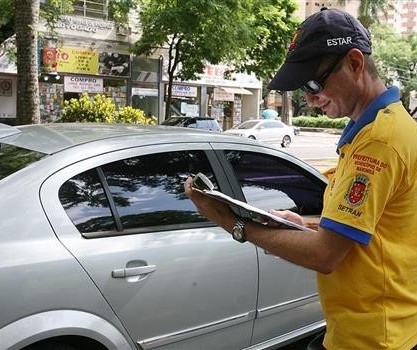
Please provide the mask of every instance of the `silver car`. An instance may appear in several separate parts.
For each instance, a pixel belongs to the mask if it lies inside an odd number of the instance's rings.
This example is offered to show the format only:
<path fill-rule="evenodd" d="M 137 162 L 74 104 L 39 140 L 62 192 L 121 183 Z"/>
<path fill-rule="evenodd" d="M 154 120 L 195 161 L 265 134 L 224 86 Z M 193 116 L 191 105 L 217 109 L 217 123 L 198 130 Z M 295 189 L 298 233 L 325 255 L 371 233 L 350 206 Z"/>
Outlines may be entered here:
<path fill-rule="evenodd" d="M 327 181 L 315 169 L 290 155 L 250 140 L 214 132 L 158 126 L 151 127 L 75 123 L 10 127 L 0 123 L 0 349 L 86 349 L 90 350 L 175 349 L 276 349 L 322 329 L 324 322 L 316 290 L 314 273 L 282 260 L 249 243 L 239 244 L 227 233 L 201 216 L 183 192 L 183 182 L 188 175 L 203 171 L 214 182 L 217 189 L 261 208 L 290 209 L 309 216 L 319 215 L 322 208 L 322 195 Z"/>

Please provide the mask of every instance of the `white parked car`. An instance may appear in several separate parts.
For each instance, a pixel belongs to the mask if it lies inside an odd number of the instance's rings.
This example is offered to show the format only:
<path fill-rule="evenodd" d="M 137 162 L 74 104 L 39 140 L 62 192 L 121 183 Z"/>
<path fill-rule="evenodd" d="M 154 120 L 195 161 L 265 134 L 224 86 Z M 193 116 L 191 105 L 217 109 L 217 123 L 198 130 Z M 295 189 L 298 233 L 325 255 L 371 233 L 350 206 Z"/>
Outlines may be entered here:
<path fill-rule="evenodd" d="M 254 139 L 261 141 L 279 141 L 282 147 L 289 147 L 293 138 L 291 137 L 295 135 L 294 127 L 286 125 L 286 124 L 278 120 L 264 119 L 255 119 L 251 120 L 248 120 L 232 128 L 225 131 L 227 133 L 237 135 Z"/>

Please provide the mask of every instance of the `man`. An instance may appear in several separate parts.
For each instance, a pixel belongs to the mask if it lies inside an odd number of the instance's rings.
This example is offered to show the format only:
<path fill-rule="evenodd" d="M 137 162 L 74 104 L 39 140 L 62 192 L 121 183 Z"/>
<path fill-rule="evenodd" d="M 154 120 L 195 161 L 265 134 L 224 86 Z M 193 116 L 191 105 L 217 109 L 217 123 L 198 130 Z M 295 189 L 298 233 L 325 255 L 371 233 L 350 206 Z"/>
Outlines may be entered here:
<path fill-rule="evenodd" d="M 400 103 L 398 88 L 387 89 L 379 78 L 371 57 L 371 41 L 367 30 L 351 15 L 337 10 L 325 9 L 306 19 L 292 41 L 286 60 L 269 85 L 271 89 L 282 90 L 303 89 L 309 105 L 320 109 L 330 117 L 350 116 L 350 120 L 338 144 L 339 161 L 326 189 L 322 214 L 316 232 L 306 234 L 299 231 L 272 229 L 255 223 L 242 221 L 226 206 L 205 198 L 191 189 L 191 178 L 185 182 L 186 193 L 202 214 L 229 232 L 242 234 L 245 239 L 291 262 L 317 271 L 318 288 L 327 324 L 323 347 L 328 350 L 341 350 L 412 349 L 417 343 L 417 212 L 415 204 L 417 197 L 417 125 Z M 294 213 L 285 211 L 274 213 L 297 223 L 306 224 L 304 218 Z"/>

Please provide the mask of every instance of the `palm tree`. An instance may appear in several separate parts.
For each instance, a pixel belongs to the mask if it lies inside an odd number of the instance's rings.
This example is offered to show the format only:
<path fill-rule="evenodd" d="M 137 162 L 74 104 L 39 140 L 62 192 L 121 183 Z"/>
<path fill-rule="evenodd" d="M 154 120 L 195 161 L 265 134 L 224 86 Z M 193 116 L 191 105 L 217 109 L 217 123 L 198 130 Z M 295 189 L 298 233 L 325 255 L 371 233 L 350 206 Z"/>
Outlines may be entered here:
<path fill-rule="evenodd" d="M 38 41 L 37 24 L 38 24 L 40 0 L 15 0 L 15 26 L 16 32 L 17 64 L 17 77 L 16 124 L 32 124 L 40 123 L 39 95 L 38 72 L 38 49 L 37 45 Z"/>
<path fill-rule="evenodd" d="M 394 8 L 393 4 L 389 1 L 385 0 L 360 0 L 358 12 L 358 20 L 368 29 L 373 23 L 378 22 L 378 17 L 381 13 L 387 15 L 388 10 Z M 345 0 L 339 0 L 339 3 L 345 2 Z"/>

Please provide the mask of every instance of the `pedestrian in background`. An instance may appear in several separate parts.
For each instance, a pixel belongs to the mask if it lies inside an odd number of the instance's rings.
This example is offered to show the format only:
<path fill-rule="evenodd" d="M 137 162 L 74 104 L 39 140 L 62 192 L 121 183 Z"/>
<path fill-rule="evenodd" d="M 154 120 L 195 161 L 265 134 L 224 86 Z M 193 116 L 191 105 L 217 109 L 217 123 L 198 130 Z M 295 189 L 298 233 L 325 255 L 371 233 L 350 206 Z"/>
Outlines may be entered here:
<path fill-rule="evenodd" d="M 318 348 L 330 350 L 371 350 L 384 349 L 409 350 L 417 345 L 417 125 L 400 102 L 398 88 L 387 88 L 379 77 L 371 56 L 372 51 L 370 34 L 354 17 L 345 12 L 333 9 L 324 9 L 305 20 L 297 31 L 291 44 L 285 61 L 268 87 L 277 90 L 294 90 L 300 88 L 305 91 L 305 98 L 310 106 L 319 108 L 331 118 L 349 116 L 350 120 L 337 146 L 339 159 L 325 192 L 324 207 L 316 230 L 312 233 L 271 228 L 238 218 L 229 207 L 204 196 L 191 189 L 191 178 L 186 180 L 185 192 L 203 215 L 229 232 L 241 242 L 246 240 L 288 261 L 317 271 L 318 289 L 327 324 L 326 334 Z M 273 212 L 288 220 L 307 225 L 306 219 L 293 212 Z"/>

